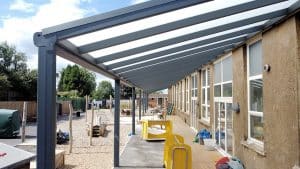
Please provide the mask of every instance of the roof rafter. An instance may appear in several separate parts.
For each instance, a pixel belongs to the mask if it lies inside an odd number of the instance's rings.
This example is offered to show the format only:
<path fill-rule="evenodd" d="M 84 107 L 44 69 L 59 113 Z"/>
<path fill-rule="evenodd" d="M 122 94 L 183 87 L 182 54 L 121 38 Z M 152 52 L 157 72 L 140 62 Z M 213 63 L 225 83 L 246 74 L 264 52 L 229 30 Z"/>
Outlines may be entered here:
<path fill-rule="evenodd" d="M 287 14 L 287 9 L 281 9 L 283 10 L 275 11 L 270 13 L 264 14 L 238 21 L 222 25 L 207 29 L 201 30 L 197 32 L 192 33 L 161 41 L 156 43 L 150 44 L 135 48 L 103 56 L 96 58 L 96 62 L 98 63 L 102 63 L 125 57 L 144 52 L 151 50 L 152 50 L 175 44 L 186 41 L 191 40 L 205 36 L 225 31 L 240 27 L 251 24 L 278 17 L 283 16 Z"/>
<path fill-rule="evenodd" d="M 282 2 L 286 0 L 255 0 L 257 1 L 252 1 L 222 9 L 202 14 L 192 17 L 173 22 L 166 24 L 150 28 L 135 32 L 104 40 L 81 46 L 79 48 L 80 53 L 86 53 L 105 48 L 140 39 L 147 37 L 152 36 L 163 33 L 189 26 L 209 21 L 235 14 L 255 9 Z"/>

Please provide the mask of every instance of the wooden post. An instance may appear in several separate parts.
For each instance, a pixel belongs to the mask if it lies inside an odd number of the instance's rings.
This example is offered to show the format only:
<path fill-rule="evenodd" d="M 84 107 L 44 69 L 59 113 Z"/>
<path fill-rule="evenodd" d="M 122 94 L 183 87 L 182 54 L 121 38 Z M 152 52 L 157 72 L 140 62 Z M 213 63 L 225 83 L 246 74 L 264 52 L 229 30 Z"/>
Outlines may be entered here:
<path fill-rule="evenodd" d="M 112 113 L 112 95 L 110 95 L 110 113 Z"/>
<path fill-rule="evenodd" d="M 88 95 L 86 95 L 86 105 L 85 109 L 86 107 L 85 113 L 86 111 L 85 116 L 85 122 L 87 122 L 87 118 L 88 106 Z"/>
<path fill-rule="evenodd" d="M 90 141 L 89 139 L 90 146 L 92 146 L 92 142 L 93 132 L 93 128 L 94 114 L 94 103 L 91 104 L 93 104 L 92 107 L 91 123 L 90 124 Z"/>
<path fill-rule="evenodd" d="M 26 125 L 27 115 L 27 102 L 24 102 L 23 109 L 22 124 L 22 130 L 21 137 L 22 143 L 25 142 L 25 138 L 26 136 L 25 132 L 26 128 L 25 130 Z"/>
<path fill-rule="evenodd" d="M 73 110 L 72 104 L 70 101 L 69 106 L 69 111 L 70 109 L 69 116 L 69 153 L 72 153 L 73 137 L 72 136 L 72 124 Z"/>

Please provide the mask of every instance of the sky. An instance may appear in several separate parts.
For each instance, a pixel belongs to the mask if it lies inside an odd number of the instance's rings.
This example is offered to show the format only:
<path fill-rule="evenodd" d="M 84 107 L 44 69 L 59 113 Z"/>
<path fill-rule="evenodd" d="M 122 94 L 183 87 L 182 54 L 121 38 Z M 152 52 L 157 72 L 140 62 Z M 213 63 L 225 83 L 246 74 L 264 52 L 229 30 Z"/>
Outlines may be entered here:
<path fill-rule="evenodd" d="M 6 41 L 10 44 L 16 46 L 18 51 L 23 52 L 27 55 L 27 63 L 29 68 L 33 69 L 37 69 L 37 49 L 33 44 L 32 38 L 34 33 L 40 31 L 44 28 L 85 17 L 106 12 L 146 1 L 147 0 L 0 0 L 0 42 Z M 72 63 L 57 56 L 57 72 L 61 71 L 64 66 Z M 113 81 L 101 75 L 97 74 L 97 84 L 102 80 L 106 80 Z"/>
<path fill-rule="evenodd" d="M 28 57 L 28 68 L 37 69 L 37 49 L 33 44 L 32 38 L 34 33 L 41 31 L 41 29 L 78 19 L 110 11 L 135 4 L 144 2 L 147 0 L 0 0 L 0 41 L 7 41 L 8 43 L 16 46 L 18 51 L 24 52 Z M 73 43 L 78 46 L 89 43 L 89 41 L 94 41 L 94 37 L 99 37 L 105 39 L 140 30 L 156 26 L 208 12 L 238 4 L 248 2 L 253 0 L 215 0 L 210 2 L 182 9 L 157 16 L 152 17 L 119 26 L 105 30 L 98 31 L 75 38 L 68 39 Z M 149 37 L 99 50 L 90 53 L 92 57 L 97 57 L 125 50 L 130 48 L 152 43 L 159 41 L 213 27 L 231 22 L 270 11 L 277 10 L 296 2 L 298 0 L 289 0 L 283 4 L 279 4 L 234 15 L 207 22 L 194 25 L 184 28 Z M 152 53 L 182 45 L 186 43 L 192 43 L 193 40 L 189 41 L 153 50 L 143 53 L 115 60 L 112 62 L 119 62 L 123 59 L 128 60 L 143 55 Z M 57 72 L 61 71 L 63 67 L 72 63 L 59 57 L 57 59 Z M 114 84 L 112 80 L 96 73 L 98 83 L 102 80 L 109 80 Z M 216 36 L 216 33 L 194 40 L 199 41 L 211 36 Z M 222 34 L 229 32 L 219 32 Z M 106 65 L 111 63 L 103 63 Z M 242 28 L 236 28 L 239 30 Z"/>

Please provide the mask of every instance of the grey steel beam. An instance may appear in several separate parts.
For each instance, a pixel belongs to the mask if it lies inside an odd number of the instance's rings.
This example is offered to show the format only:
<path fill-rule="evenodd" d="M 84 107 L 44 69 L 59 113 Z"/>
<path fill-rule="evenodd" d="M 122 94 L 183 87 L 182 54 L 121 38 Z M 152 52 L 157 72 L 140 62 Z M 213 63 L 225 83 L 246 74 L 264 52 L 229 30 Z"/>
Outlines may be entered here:
<path fill-rule="evenodd" d="M 179 75 L 184 74 L 187 72 L 195 69 L 195 66 L 192 67 L 187 69 L 174 72 L 170 72 L 163 74 L 155 76 L 145 77 L 146 78 L 141 77 L 133 78 L 129 78 L 130 80 L 135 82 L 136 83 L 140 85 L 143 84 L 143 85 L 149 83 L 158 83 L 159 79 L 160 80 L 164 81 L 162 80 L 173 79 L 171 78 L 175 76 L 175 77 Z M 196 65 L 196 67 L 200 67 L 198 66 Z M 145 87 L 144 85 L 143 87 Z"/>
<path fill-rule="evenodd" d="M 189 55 L 184 55 L 178 56 L 175 58 L 162 58 L 148 64 L 144 64 L 139 67 L 131 68 L 125 68 L 119 71 L 122 74 L 133 71 L 139 71 L 145 68 L 150 67 L 157 65 L 164 66 L 169 67 L 167 68 L 174 66 L 173 63 L 173 62 L 185 60 L 189 61 L 192 60 L 202 59 L 204 59 L 200 56 L 210 54 L 214 56 L 218 55 L 224 51 L 224 50 L 232 48 L 235 45 L 231 44 L 227 44 L 229 45 L 219 47 L 208 51 L 193 53 Z"/>
<path fill-rule="evenodd" d="M 177 0 L 163 0 L 165 1 L 157 0 L 153 0 L 151 1 L 127 7 L 109 12 L 82 19 L 77 20 L 63 24 L 43 29 L 43 34 L 49 36 L 47 35 L 55 34 L 58 39 L 65 39 L 73 37 L 103 29 L 123 24 L 137 20 L 142 19 L 153 16 L 168 12 L 187 7 L 194 5 L 199 4 L 210 1 L 211 0 L 191 0 L 187 1 Z"/>
<path fill-rule="evenodd" d="M 190 66 L 190 64 L 195 64 L 199 66 L 201 66 L 201 64 L 204 64 L 213 59 L 217 56 L 217 55 L 222 53 L 222 50 L 218 51 L 214 51 L 214 53 L 207 53 L 207 55 L 201 56 L 197 55 L 192 58 L 188 59 L 180 59 L 174 60 L 167 62 L 155 65 L 150 67 L 146 67 L 146 68 L 134 71 L 122 73 L 122 76 L 126 78 L 131 77 L 144 75 L 153 71 L 159 72 L 160 71 L 166 71 L 173 67 L 173 68 L 182 69 L 187 69 L 187 67 L 186 65 Z"/>
<path fill-rule="evenodd" d="M 135 135 L 135 108 L 136 110 L 135 105 L 136 95 L 135 91 L 135 87 L 132 87 L 132 111 L 131 109 L 132 115 L 132 133 L 130 134 Z"/>
<path fill-rule="evenodd" d="M 184 71 L 172 74 L 170 74 L 166 77 L 167 76 L 151 77 L 153 78 L 144 79 L 144 81 L 136 81 L 137 84 L 141 85 L 146 88 L 153 85 L 159 85 L 167 81 L 171 81 L 179 77 L 182 77 L 187 75 L 191 72 L 194 72 L 197 67 L 198 66 L 195 66 L 191 68 Z"/>
<path fill-rule="evenodd" d="M 140 90 L 139 97 L 139 120 L 141 120 L 141 113 L 142 99 L 142 90 Z"/>
<path fill-rule="evenodd" d="M 100 64 L 96 64 L 94 59 L 93 57 L 86 54 L 83 56 L 79 54 L 75 46 L 71 43 L 65 40 L 56 44 L 56 54 L 61 57 L 80 65 L 90 70 L 101 74 L 107 77 L 114 79 L 121 79 L 121 83 L 126 85 L 129 86 L 134 86 L 138 87 L 137 85 L 133 84 L 125 79 L 119 76 L 114 72 L 111 70 L 107 70 L 105 66 Z"/>
<path fill-rule="evenodd" d="M 115 101 L 114 118 L 114 167 L 119 167 L 119 158 L 120 140 L 120 81 L 121 80 L 117 79 L 115 81 Z"/>
<path fill-rule="evenodd" d="M 246 29 L 231 33 L 215 37 L 196 42 L 169 49 L 154 53 L 131 59 L 120 62 L 115 63 L 113 64 L 107 65 L 107 68 L 111 70 L 117 68 L 135 63 L 158 57 L 174 53 L 189 49 L 204 45 L 216 42 L 222 41 L 235 37 L 241 36 L 255 32 L 261 30 L 262 26 L 256 26 L 258 27 L 254 27 Z"/>
<path fill-rule="evenodd" d="M 163 67 L 152 70 L 156 72 L 147 72 L 143 73 L 143 75 L 130 76 L 126 77 L 127 79 L 131 81 L 138 82 L 142 81 L 149 79 L 153 80 L 153 79 L 161 77 L 165 77 L 167 79 L 168 76 L 169 78 L 169 75 L 176 74 L 183 72 L 185 72 L 191 69 L 197 69 L 201 68 L 202 64 L 204 64 L 204 62 L 196 61 L 198 62 L 184 62 L 183 61 L 182 66 L 175 65 L 170 69 L 165 68 Z"/>
<path fill-rule="evenodd" d="M 226 8 L 202 14 L 188 18 L 157 26 L 131 33 L 108 39 L 81 46 L 79 50 L 83 53 L 86 53 L 97 50 L 102 49 L 109 47 L 114 46 L 136 40 L 152 36 L 167 32 L 186 27 L 213 20 L 240 13 L 263 7 L 281 2 L 285 1 L 287 0 L 255 0 L 257 1 L 252 1 L 240 4 Z"/>
<path fill-rule="evenodd" d="M 37 94 L 38 92 L 37 101 L 38 105 L 37 107 L 38 111 L 37 130 L 37 168 L 42 169 L 51 169 L 55 168 L 55 158 L 56 136 L 56 99 L 56 55 L 55 48 L 56 38 L 52 37 L 47 39 L 40 33 L 34 33 L 34 43 L 38 48 L 38 81 Z"/>
<path fill-rule="evenodd" d="M 159 63 L 173 59 L 179 58 L 185 56 L 194 55 L 196 54 L 201 55 L 211 51 L 216 50 L 221 47 L 226 46 L 230 47 L 233 44 L 241 42 L 247 40 L 243 37 L 242 37 L 240 38 L 239 38 L 211 45 L 199 48 L 194 49 L 180 53 L 166 56 L 164 57 L 159 58 L 155 58 L 155 60 L 146 60 L 146 62 L 138 63 L 134 65 L 128 66 L 127 67 L 115 70 L 116 73 L 118 73 L 130 70 L 139 68 L 150 65 Z"/>
<path fill-rule="evenodd" d="M 206 29 L 196 32 L 180 36 L 155 43 L 138 47 L 131 49 L 107 55 L 96 58 L 96 63 L 102 63 L 121 58 L 125 57 L 155 49 L 160 48 L 171 45 L 190 40 L 217 33 L 221 32 L 240 27 L 254 23 L 282 16 L 287 14 L 287 9 L 282 9 L 284 10 L 280 10 L 261 15 L 238 21 L 218 26 L 211 28 Z"/>
<path fill-rule="evenodd" d="M 88 69 L 96 72 L 106 76 L 113 79 L 119 78 L 119 77 L 115 75 L 112 71 L 108 71 L 105 67 L 95 63 L 95 59 L 90 56 L 86 55 L 84 57 L 78 52 L 77 47 L 70 42 L 65 40 L 58 43 L 57 44 L 57 54 L 63 58 L 64 58 L 82 66 L 87 68 Z"/>

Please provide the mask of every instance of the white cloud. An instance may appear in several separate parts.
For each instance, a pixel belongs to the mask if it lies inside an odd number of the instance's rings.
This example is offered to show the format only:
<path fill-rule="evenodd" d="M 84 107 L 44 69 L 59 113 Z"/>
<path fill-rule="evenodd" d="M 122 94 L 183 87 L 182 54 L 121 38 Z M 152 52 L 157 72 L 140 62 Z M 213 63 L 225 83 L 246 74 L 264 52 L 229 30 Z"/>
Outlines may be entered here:
<path fill-rule="evenodd" d="M 19 51 L 25 52 L 28 57 L 28 64 L 30 68 L 37 68 L 37 50 L 33 43 L 33 34 L 39 31 L 43 28 L 59 24 L 76 19 L 81 18 L 88 14 L 90 11 L 83 9 L 79 7 L 80 3 L 87 0 L 52 0 L 48 3 L 40 6 L 36 8 L 36 12 L 33 16 L 29 17 L 13 17 L 3 18 L 3 25 L 0 29 L 0 33 L 1 41 L 4 40 L 11 44 L 15 45 Z M 62 68 L 62 64 L 68 64 L 64 61 L 58 60 L 57 65 L 61 65 Z"/>
<path fill-rule="evenodd" d="M 135 4 L 142 3 L 147 1 L 149 0 L 132 0 L 131 3 L 131 4 Z"/>
<path fill-rule="evenodd" d="M 34 5 L 31 3 L 29 3 L 24 0 L 16 0 L 10 5 L 9 9 L 12 10 L 20 11 L 25 12 L 34 12 Z"/>

